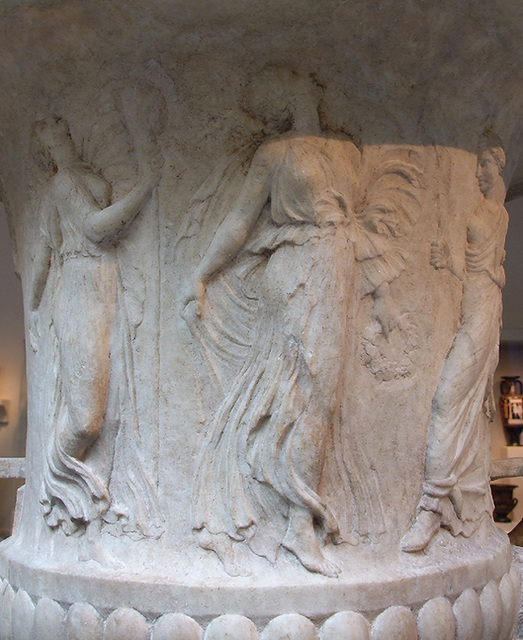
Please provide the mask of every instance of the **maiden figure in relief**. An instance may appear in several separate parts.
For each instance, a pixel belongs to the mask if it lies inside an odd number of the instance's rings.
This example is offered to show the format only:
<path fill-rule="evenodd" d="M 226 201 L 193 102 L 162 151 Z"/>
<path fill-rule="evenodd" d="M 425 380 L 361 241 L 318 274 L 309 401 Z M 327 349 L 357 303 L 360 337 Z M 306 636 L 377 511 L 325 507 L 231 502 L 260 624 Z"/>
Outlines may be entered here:
<path fill-rule="evenodd" d="M 124 354 L 112 352 L 112 340 L 118 308 L 122 303 L 122 291 L 115 244 L 127 231 L 149 198 L 158 180 L 158 161 L 149 154 L 145 157 L 147 142 L 142 131 L 134 130 L 135 141 L 142 163 L 138 184 L 125 196 L 110 205 L 111 189 L 107 181 L 81 160 L 71 138 L 67 123 L 62 118 L 52 117 L 35 123 L 34 133 L 52 174 L 48 179 L 41 202 L 40 220 L 42 236 L 34 262 L 34 270 L 29 300 L 30 311 L 35 316 L 47 287 L 51 307 L 50 311 L 58 352 L 58 376 L 52 432 L 44 473 L 44 509 L 48 526 L 61 528 L 69 534 L 97 519 L 109 509 L 110 499 L 107 489 L 108 477 L 103 478 L 82 460 L 100 434 L 107 410 L 111 374 L 117 357 L 127 362 L 125 383 L 120 380 L 120 397 L 132 383 L 132 373 Z M 122 351 L 130 346 L 123 339 L 120 343 Z"/>
<path fill-rule="evenodd" d="M 425 461 L 425 480 L 416 520 L 402 541 L 402 549 L 407 552 L 423 551 L 442 526 L 454 534 L 471 535 L 477 528 L 482 516 L 492 512 L 488 474 L 489 450 L 486 431 L 491 413 L 492 376 L 497 365 L 501 317 L 501 292 L 505 279 L 502 263 L 504 258 L 504 244 L 508 223 L 508 215 L 503 205 L 505 190 L 501 175 L 506 160 L 500 139 L 492 133 L 482 139 L 478 155 L 476 176 L 483 199 L 468 221 L 461 307 L 461 323 L 445 361 L 434 398 Z M 437 269 L 444 268 L 459 276 L 446 246 L 439 242 L 433 242 L 430 263 Z"/>
<path fill-rule="evenodd" d="M 324 134 L 317 117 L 320 91 L 313 81 L 286 70 L 267 70 L 257 78 L 266 81 L 267 93 L 258 92 L 258 112 L 288 131 L 263 142 L 255 152 L 247 174 L 192 279 L 185 296 L 183 313 L 196 336 L 210 324 L 234 325 L 242 307 L 255 301 L 254 327 L 242 364 L 227 383 L 223 397 L 207 426 L 194 491 L 194 529 L 201 546 L 215 551 L 231 576 L 243 572 L 235 556 L 236 545 L 245 542 L 252 552 L 274 562 L 281 546 L 293 554 L 308 571 L 335 577 L 340 568 L 324 555 L 325 540 L 357 542 L 359 538 L 384 532 L 376 481 L 351 426 L 344 399 L 350 392 L 350 360 L 354 346 L 352 335 L 357 300 L 368 293 L 373 299 L 373 313 L 387 332 L 395 326 L 394 307 L 387 294 L 388 284 L 406 266 L 402 255 L 390 249 L 391 231 L 379 210 L 370 206 L 358 215 L 360 153 L 348 137 Z M 213 318 L 212 288 L 222 274 L 241 270 L 245 263 L 257 266 L 250 271 L 249 291 L 228 304 L 224 319 Z M 381 176 L 396 179 L 415 192 L 418 174 L 412 165 L 389 164 Z M 356 291 L 356 264 L 368 261 L 360 291 Z M 215 349 L 225 351 L 224 339 Z M 413 225 L 415 212 L 404 226 Z M 237 334 L 230 341 L 242 342 Z"/>

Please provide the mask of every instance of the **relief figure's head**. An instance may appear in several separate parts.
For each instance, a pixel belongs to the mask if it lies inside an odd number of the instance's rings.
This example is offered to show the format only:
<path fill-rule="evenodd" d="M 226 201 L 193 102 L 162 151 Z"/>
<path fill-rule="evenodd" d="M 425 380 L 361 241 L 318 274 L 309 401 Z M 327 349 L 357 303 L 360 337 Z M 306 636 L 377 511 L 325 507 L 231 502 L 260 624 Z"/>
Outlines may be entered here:
<path fill-rule="evenodd" d="M 306 128 L 319 130 L 318 108 L 322 93 L 320 86 L 315 82 L 311 76 L 301 74 L 289 68 L 270 65 L 266 67 L 252 78 L 248 86 L 247 99 L 247 108 L 250 113 L 263 122 L 266 127 L 275 132 L 281 133 L 294 129 Z"/>
<path fill-rule="evenodd" d="M 478 149 L 476 176 L 481 193 L 485 196 L 489 196 L 494 190 L 499 181 L 505 166 L 505 155 L 501 140 L 498 135 L 492 132 L 487 132 L 482 137 Z"/>
<path fill-rule="evenodd" d="M 65 120 L 57 116 L 53 116 L 36 122 L 33 124 L 33 133 L 35 141 L 38 147 L 38 151 L 42 159 L 42 163 L 47 169 L 56 171 L 60 165 L 78 161 L 76 150 L 70 134 L 69 127 Z"/>

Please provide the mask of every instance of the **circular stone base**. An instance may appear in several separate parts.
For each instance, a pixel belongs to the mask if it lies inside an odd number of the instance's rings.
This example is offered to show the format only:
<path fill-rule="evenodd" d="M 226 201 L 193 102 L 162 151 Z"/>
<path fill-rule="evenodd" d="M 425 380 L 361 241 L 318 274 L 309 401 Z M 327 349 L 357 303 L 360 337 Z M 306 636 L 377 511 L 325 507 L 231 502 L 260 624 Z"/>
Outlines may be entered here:
<path fill-rule="evenodd" d="M 103 569 L 93 561 L 67 566 L 43 566 L 23 552 L 11 539 L 0 547 L 0 571 L 3 578 L 0 588 L 0 629 L 12 629 L 12 640 L 33 637 L 43 640 L 61 638 L 88 638 L 92 640 L 176 639 L 185 640 L 279 640 L 339 640 L 350 631 L 357 640 L 399 637 L 405 640 L 431 638 L 480 637 L 473 628 L 500 631 L 484 637 L 510 640 L 520 602 L 520 576 L 512 561 L 509 544 L 502 533 L 493 532 L 481 547 L 463 538 L 454 538 L 442 531 L 426 554 L 397 554 L 394 561 L 363 565 L 334 579 L 298 572 L 300 579 L 273 574 L 270 580 L 263 577 L 223 577 L 206 580 L 197 571 L 185 573 L 184 579 L 177 579 L 171 565 L 171 578 L 143 570 L 139 576 L 122 569 Z"/>

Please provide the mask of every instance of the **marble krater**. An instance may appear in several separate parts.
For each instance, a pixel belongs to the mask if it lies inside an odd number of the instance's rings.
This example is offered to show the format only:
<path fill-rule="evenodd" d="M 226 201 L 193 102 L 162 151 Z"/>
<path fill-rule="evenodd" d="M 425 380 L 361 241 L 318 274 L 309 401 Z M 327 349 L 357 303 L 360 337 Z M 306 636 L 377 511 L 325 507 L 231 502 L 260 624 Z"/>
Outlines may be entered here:
<path fill-rule="evenodd" d="M 327 1 L 114 0 L 0 1 L 0 196 L 8 214 L 15 262 L 23 284 L 27 354 L 29 419 L 24 488 L 19 491 L 13 535 L 0 545 L 0 639 L 179 640 L 401 640 L 511 639 L 522 590 L 507 536 L 493 524 L 489 480 L 489 423 L 493 414 L 492 385 L 500 333 L 507 189 L 515 184 L 523 134 L 523 7 L 518 0 L 477 0 L 473 4 L 431 0 Z"/>

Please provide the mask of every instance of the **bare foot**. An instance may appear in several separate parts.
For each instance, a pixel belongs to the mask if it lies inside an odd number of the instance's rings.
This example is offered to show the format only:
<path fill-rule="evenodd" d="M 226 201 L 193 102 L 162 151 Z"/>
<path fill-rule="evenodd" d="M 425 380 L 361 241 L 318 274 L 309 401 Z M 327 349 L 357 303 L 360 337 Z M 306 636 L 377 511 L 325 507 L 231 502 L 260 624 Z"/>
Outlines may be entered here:
<path fill-rule="evenodd" d="M 125 564 L 117 560 L 105 549 L 98 543 L 91 543 L 89 542 L 80 549 L 78 558 L 80 562 L 86 562 L 93 561 L 100 565 L 101 567 L 115 570 L 124 568 Z"/>
<path fill-rule="evenodd" d="M 312 516 L 308 511 L 300 507 L 295 506 L 291 508 L 291 513 L 289 521 L 289 526 L 283 541 L 282 546 L 295 555 L 304 567 L 310 571 L 315 573 L 319 573 L 328 577 L 337 577 L 340 573 L 340 569 L 333 563 L 326 559 L 321 550 L 314 530 Z"/>
<path fill-rule="evenodd" d="M 125 565 L 121 562 L 115 559 L 102 545 L 100 540 L 102 524 L 100 520 L 98 519 L 87 525 L 80 548 L 79 555 L 79 562 L 85 562 L 94 561 L 104 568 L 115 569 L 123 569 Z"/>
<path fill-rule="evenodd" d="M 423 551 L 428 545 L 441 526 L 441 517 L 435 512 L 422 509 L 418 514 L 415 521 L 408 532 L 401 540 L 401 550 L 408 553 Z"/>
<path fill-rule="evenodd" d="M 239 563 L 235 551 L 235 544 L 226 533 L 212 534 L 205 529 L 195 531 L 195 534 L 201 547 L 215 552 L 220 560 L 226 573 L 233 577 L 241 576 L 246 577 L 251 575 L 251 572 Z"/>

